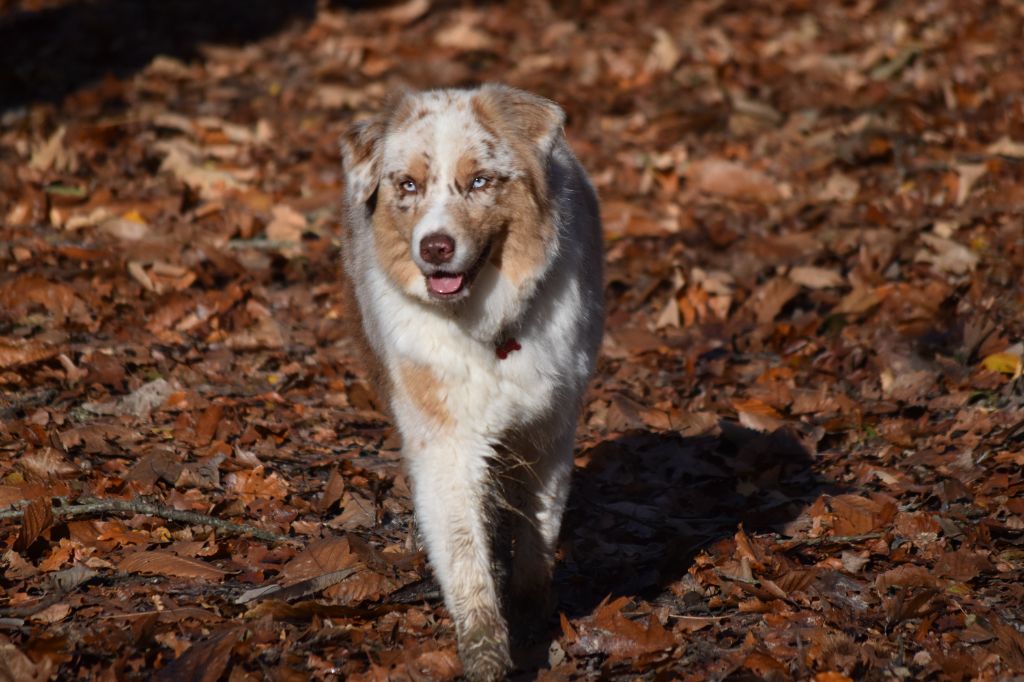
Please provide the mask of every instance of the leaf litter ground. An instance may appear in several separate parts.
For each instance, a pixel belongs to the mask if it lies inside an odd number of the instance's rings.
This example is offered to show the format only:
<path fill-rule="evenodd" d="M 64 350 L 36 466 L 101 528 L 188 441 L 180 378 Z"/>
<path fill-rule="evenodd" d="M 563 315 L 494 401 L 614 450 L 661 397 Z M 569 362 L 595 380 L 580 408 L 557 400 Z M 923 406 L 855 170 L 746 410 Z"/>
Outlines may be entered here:
<path fill-rule="evenodd" d="M 347 312 L 337 286 L 341 131 L 398 84 L 425 87 L 500 80 L 550 96 L 569 112 L 567 133 L 602 194 L 607 246 L 608 334 L 581 424 L 572 496 L 559 553 L 557 610 L 538 649 L 519 652 L 522 679 L 1005 679 L 1024 671 L 1024 383 L 1021 378 L 1024 332 L 1024 13 L 1016 1 L 583 3 L 573 11 L 541 2 L 477 7 L 419 0 L 369 9 L 354 3 L 172 3 L 144 12 L 131 2 L 13 1 L 0 10 L 3 109 L 0 130 L 0 670 L 4 679 L 450 679 L 460 674 L 452 629 L 416 539 L 398 442 L 344 337 Z"/>

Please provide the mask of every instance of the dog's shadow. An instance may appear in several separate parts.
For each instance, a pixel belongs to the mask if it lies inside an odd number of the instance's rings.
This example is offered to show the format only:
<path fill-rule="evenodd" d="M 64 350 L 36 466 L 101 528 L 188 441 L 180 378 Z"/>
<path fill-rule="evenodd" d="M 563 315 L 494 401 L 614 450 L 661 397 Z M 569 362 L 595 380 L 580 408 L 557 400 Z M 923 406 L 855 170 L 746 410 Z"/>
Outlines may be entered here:
<path fill-rule="evenodd" d="M 602 442 L 581 455 L 590 462 L 576 470 L 562 536 L 562 555 L 554 578 L 561 611 L 570 617 L 588 615 L 605 597 L 622 595 L 671 604 L 674 597 L 668 587 L 685 575 L 699 550 L 735 533 L 740 523 L 750 532 L 785 529 L 820 493 L 837 489 L 819 476 L 813 471 L 813 457 L 794 430 L 782 429 L 768 435 L 728 422 L 720 422 L 717 434 L 686 438 L 673 433 L 637 432 Z"/>

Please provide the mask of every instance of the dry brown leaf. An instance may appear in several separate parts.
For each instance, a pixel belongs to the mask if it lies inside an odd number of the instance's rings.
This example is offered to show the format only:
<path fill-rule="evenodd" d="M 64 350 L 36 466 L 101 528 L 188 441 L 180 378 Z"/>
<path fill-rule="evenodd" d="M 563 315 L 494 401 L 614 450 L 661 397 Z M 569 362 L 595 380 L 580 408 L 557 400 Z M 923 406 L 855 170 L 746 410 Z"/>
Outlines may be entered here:
<path fill-rule="evenodd" d="M 22 521 L 18 536 L 13 547 L 18 551 L 24 551 L 47 529 L 53 525 L 54 520 L 50 498 L 40 497 L 32 500 L 23 510 Z"/>
<path fill-rule="evenodd" d="M 853 682 L 853 679 L 842 673 L 831 671 L 817 673 L 814 677 L 814 682 Z"/>
<path fill-rule="evenodd" d="M 78 474 L 79 469 L 57 450 L 51 447 L 44 447 L 40 449 L 32 451 L 22 456 L 18 462 L 20 467 L 42 481 Z"/>
<path fill-rule="evenodd" d="M 823 202 L 831 201 L 848 202 L 853 201 L 857 196 L 860 190 L 860 185 L 856 178 L 837 172 L 832 174 L 817 195 L 817 200 Z"/>
<path fill-rule="evenodd" d="M 936 581 L 930 571 L 924 567 L 911 564 L 906 564 L 889 570 L 877 576 L 874 587 L 879 594 L 884 594 L 890 587 L 932 587 Z"/>
<path fill-rule="evenodd" d="M 895 516 L 897 509 L 895 504 L 889 500 L 878 500 L 851 494 L 837 496 L 830 499 L 829 504 L 835 515 L 833 523 L 833 533 L 837 535 L 858 535 L 868 533 L 890 523 Z"/>
<path fill-rule="evenodd" d="M 148 237 L 152 230 L 136 211 L 122 216 L 109 218 L 99 223 L 99 229 L 104 232 L 124 241 L 136 241 Z M 65 225 L 65 229 L 74 229 L 69 224 Z"/>
<path fill-rule="evenodd" d="M 488 33 L 479 27 L 481 16 L 475 12 L 469 11 L 463 11 L 456 19 L 453 24 L 439 30 L 435 35 L 435 42 L 439 47 L 454 49 L 460 51 L 481 51 L 494 49 L 497 41 Z"/>
<path fill-rule="evenodd" d="M 885 299 L 887 291 L 881 288 L 870 288 L 862 286 L 855 286 L 840 302 L 831 312 L 835 314 L 860 315 L 870 310 L 878 305 Z"/>
<path fill-rule="evenodd" d="M 455 679 L 462 675 L 463 669 L 455 649 L 447 649 L 448 650 L 428 651 L 420 654 L 406 664 L 408 668 L 415 671 L 425 679 L 442 681 Z"/>
<path fill-rule="evenodd" d="M 351 531 L 373 528 L 377 523 L 377 516 L 374 503 L 362 494 L 347 489 L 343 494 L 340 504 L 342 512 L 327 523 L 329 528 Z"/>
<path fill-rule="evenodd" d="M 37 341 L 14 339 L 0 339 L 0 369 L 4 369 L 33 363 L 53 357 L 60 353 L 60 348 L 49 346 Z"/>
<path fill-rule="evenodd" d="M 179 680 L 189 680 L 197 682 L 216 682 L 224 673 L 230 661 L 231 650 L 246 631 L 242 628 L 231 626 L 193 645 L 154 676 L 155 682 L 173 682 Z"/>
<path fill-rule="evenodd" d="M 781 414 L 763 401 L 755 398 L 748 399 L 733 399 L 732 404 L 737 413 L 740 423 L 747 428 L 763 432 L 773 432 L 785 425 L 785 421 Z"/>
<path fill-rule="evenodd" d="M 960 206 L 965 203 L 974 185 L 987 171 L 987 166 L 984 164 L 956 164 L 955 169 L 959 177 L 959 182 L 957 186 L 956 204 Z"/>
<path fill-rule="evenodd" d="M 4 635 L 0 634 L 0 678 L 7 682 L 44 682 L 53 676 L 57 662 L 52 657 L 43 657 L 37 662 L 30 658 L 17 647 Z"/>
<path fill-rule="evenodd" d="M 27 275 L 12 279 L 0 286 L 0 310 L 26 312 L 36 305 L 43 306 L 50 314 L 65 317 L 71 316 L 77 306 L 82 306 L 82 302 L 71 287 L 63 283 L 52 281 L 37 275 Z"/>
<path fill-rule="evenodd" d="M 66 172 L 74 172 L 77 167 L 77 161 L 73 152 L 67 145 L 66 136 L 67 130 L 65 126 L 60 126 L 45 142 L 36 146 L 29 161 L 29 165 L 32 169 L 43 172 L 51 171 Z"/>
<path fill-rule="evenodd" d="M 347 604 L 357 603 L 369 600 L 374 601 L 378 600 L 383 596 L 393 591 L 395 585 L 388 577 L 368 569 L 364 569 L 357 572 L 343 581 L 326 589 L 323 594 L 329 598 L 333 599 L 336 603 Z"/>
<path fill-rule="evenodd" d="M 973 271 L 977 265 L 979 257 L 965 246 L 955 241 L 947 239 L 928 233 L 921 233 L 920 238 L 928 248 L 920 250 L 915 256 L 915 262 L 927 262 L 941 272 L 954 275 L 962 275 Z"/>
<path fill-rule="evenodd" d="M 675 638 L 652 616 L 646 626 L 631 620 L 621 613 L 622 609 L 629 602 L 628 598 L 622 597 L 609 603 L 606 601 L 599 605 L 593 614 L 577 627 L 575 641 L 570 642 L 567 651 L 577 655 L 602 653 L 614 659 L 632 659 L 647 654 L 672 648 L 677 644 Z"/>
<path fill-rule="evenodd" d="M 351 550 L 347 536 L 325 538 L 315 542 L 288 562 L 282 570 L 282 577 L 286 586 L 292 584 L 327 573 L 355 566 L 359 563 L 359 558 Z"/>
<path fill-rule="evenodd" d="M 89 402 L 81 404 L 84 409 L 97 414 L 130 415 L 140 418 L 146 418 L 155 410 L 163 405 L 176 389 L 175 385 L 162 378 L 159 378 L 143 385 L 128 395 L 113 403 L 109 402 L 101 403 Z"/>
<path fill-rule="evenodd" d="M 272 207 L 272 218 L 266 229 L 266 236 L 268 240 L 300 244 L 302 236 L 307 227 L 307 222 L 305 216 L 291 207 L 283 204 Z"/>
<path fill-rule="evenodd" d="M 431 0 L 407 0 L 406 2 L 378 11 L 378 16 L 385 22 L 401 25 L 410 24 L 426 14 L 429 10 L 431 6 Z"/>
<path fill-rule="evenodd" d="M 787 667 L 766 652 L 756 650 L 747 654 L 741 666 L 750 670 L 759 676 L 763 678 L 773 675 L 782 675 L 788 677 L 789 672 Z"/>
<path fill-rule="evenodd" d="M 317 504 L 318 511 L 323 514 L 337 503 L 341 498 L 345 490 L 345 483 L 337 466 L 332 469 L 322 495 Z"/>
<path fill-rule="evenodd" d="M 687 182 L 697 191 L 727 198 L 766 203 L 773 203 L 782 198 L 782 193 L 775 181 L 763 173 L 735 162 L 722 159 L 706 159 L 692 162 L 686 171 Z"/>
<path fill-rule="evenodd" d="M 124 572 L 172 576 L 186 578 L 196 578 L 206 580 L 221 580 L 227 573 L 206 562 L 190 558 L 178 556 L 167 551 L 155 550 L 151 551 L 141 551 L 128 554 L 118 563 L 118 569 Z"/>
<path fill-rule="evenodd" d="M 990 154 L 1004 156 L 1014 158 L 1024 158 L 1024 143 L 1017 142 L 1005 135 L 997 141 L 986 148 L 986 152 Z"/>
<path fill-rule="evenodd" d="M 265 466 L 261 465 L 248 471 L 241 470 L 230 473 L 225 478 L 225 485 L 227 489 L 237 495 L 242 502 L 249 503 L 258 498 L 263 499 L 283 499 L 288 493 L 288 482 L 275 472 L 264 475 Z"/>
<path fill-rule="evenodd" d="M 980 574 L 993 571 L 994 567 L 988 557 L 981 553 L 962 548 L 956 551 L 943 553 L 935 563 L 934 569 L 935 573 L 941 576 L 968 583 Z"/>
<path fill-rule="evenodd" d="M 212 441 L 223 418 L 224 407 L 220 404 L 214 404 L 206 408 L 200 416 L 195 428 L 195 443 L 198 445 L 207 445 Z"/>
<path fill-rule="evenodd" d="M 789 279 L 781 276 L 773 278 L 761 286 L 754 292 L 746 305 L 753 309 L 758 323 L 765 324 L 772 322 L 790 300 L 799 293 L 800 289 L 798 285 Z"/>
<path fill-rule="evenodd" d="M 185 184 L 198 190 L 201 196 L 207 199 L 217 199 L 233 191 L 242 189 L 244 185 L 238 174 L 207 166 L 200 157 L 198 149 L 179 140 L 170 140 L 156 143 L 155 150 L 165 155 L 160 167 L 161 171 L 168 172 L 172 174 Z"/>
<path fill-rule="evenodd" d="M 796 266 L 789 271 L 788 277 L 797 284 L 814 290 L 840 287 L 845 285 L 845 280 L 838 270 L 811 266 Z"/>
<path fill-rule="evenodd" d="M 42 610 L 31 615 L 29 619 L 33 622 L 50 625 L 60 622 L 69 616 L 71 612 L 71 605 L 65 602 L 59 602 L 49 606 Z"/>

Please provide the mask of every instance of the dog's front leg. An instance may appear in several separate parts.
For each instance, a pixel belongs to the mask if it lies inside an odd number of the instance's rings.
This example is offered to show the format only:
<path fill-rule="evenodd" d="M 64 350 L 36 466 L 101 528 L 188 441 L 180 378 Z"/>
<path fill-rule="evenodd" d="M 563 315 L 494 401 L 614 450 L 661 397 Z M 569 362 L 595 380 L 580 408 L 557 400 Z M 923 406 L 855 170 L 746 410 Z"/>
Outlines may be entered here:
<path fill-rule="evenodd" d="M 431 441 L 421 440 L 406 444 L 406 454 L 412 475 L 417 518 L 426 543 L 430 560 L 443 592 L 446 604 L 456 627 L 460 655 L 466 678 L 475 681 L 503 679 L 511 666 L 507 626 L 503 616 L 494 573 L 491 543 L 493 521 L 489 509 L 491 452 L 486 443 L 472 438 L 435 437 Z"/>
<path fill-rule="evenodd" d="M 523 467 L 518 476 L 522 489 L 519 513 L 514 516 L 515 551 L 511 568 L 507 614 L 513 638 L 522 642 L 532 640 L 545 634 L 546 619 L 554 605 L 550 588 L 555 555 L 564 508 L 567 500 L 572 469 L 572 433 L 545 447 L 538 448 L 532 466 Z"/>

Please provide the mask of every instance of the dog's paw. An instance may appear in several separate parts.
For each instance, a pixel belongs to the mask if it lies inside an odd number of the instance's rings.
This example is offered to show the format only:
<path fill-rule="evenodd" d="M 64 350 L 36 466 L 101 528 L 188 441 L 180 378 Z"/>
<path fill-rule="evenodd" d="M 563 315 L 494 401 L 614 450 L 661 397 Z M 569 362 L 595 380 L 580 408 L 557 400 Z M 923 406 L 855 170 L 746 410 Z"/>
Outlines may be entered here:
<path fill-rule="evenodd" d="M 469 628 L 459 639 L 459 654 L 463 665 L 464 677 L 471 682 L 490 682 L 505 679 L 512 666 L 507 633 L 503 627 L 495 627 L 490 624 Z"/>

